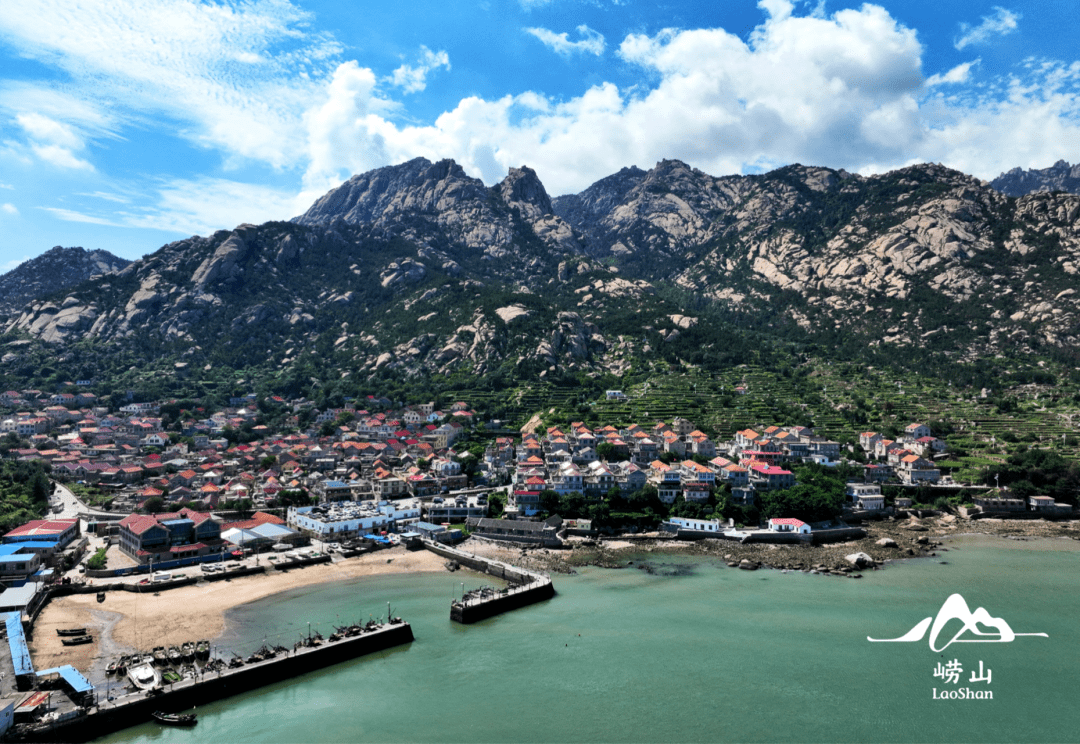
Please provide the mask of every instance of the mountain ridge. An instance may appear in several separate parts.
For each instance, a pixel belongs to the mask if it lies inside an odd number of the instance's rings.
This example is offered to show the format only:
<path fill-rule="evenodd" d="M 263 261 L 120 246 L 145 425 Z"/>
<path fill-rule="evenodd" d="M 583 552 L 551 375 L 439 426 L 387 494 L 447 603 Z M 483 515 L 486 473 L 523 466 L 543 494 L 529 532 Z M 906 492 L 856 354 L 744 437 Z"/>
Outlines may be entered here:
<path fill-rule="evenodd" d="M 671 159 L 649 169 L 625 168 L 575 195 L 550 198 L 535 172 L 524 165 L 490 188 L 452 162 L 419 158 L 352 177 L 297 218 L 177 241 L 111 275 L 29 304 L 3 323 L 8 339 L 57 347 L 94 372 L 107 352 L 140 350 L 161 358 L 160 369 L 173 376 L 172 366 L 255 368 L 284 380 L 331 374 L 311 366 L 315 360 L 347 377 L 497 374 L 522 379 L 551 374 L 619 374 L 657 364 L 723 365 L 774 344 L 816 345 L 865 360 L 885 356 L 901 363 L 974 364 L 1001 355 L 1050 354 L 1070 364 L 1076 355 L 1080 309 L 1073 285 L 1080 262 L 1080 197 L 1053 192 L 1010 198 L 968 175 L 931 163 L 866 177 L 820 167 L 793 165 L 760 175 L 715 177 Z M 33 375 L 34 354 L 23 350 L 8 379 Z"/>

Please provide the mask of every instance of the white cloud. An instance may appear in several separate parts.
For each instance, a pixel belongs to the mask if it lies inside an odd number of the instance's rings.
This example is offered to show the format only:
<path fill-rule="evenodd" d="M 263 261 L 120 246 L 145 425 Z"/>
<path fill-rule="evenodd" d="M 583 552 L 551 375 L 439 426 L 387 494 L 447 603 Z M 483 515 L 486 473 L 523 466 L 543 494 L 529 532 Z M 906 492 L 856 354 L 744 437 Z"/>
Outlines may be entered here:
<path fill-rule="evenodd" d="M 1006 35 L 1015 32 L 1018 28 L 1018 22 L 1022 16 L 1020 14 L 995 5 L 993 15 L 984 16 L 980 24 L 975 26 L 965 23 L 960 23 L 961 36 L 954 41 L 954 45 L 957 50 L 961 50 L 970 45 L 986 43 L 994 37 Z"/>
<path fill-rule="evenodd" d="M 943 74 L 935 74 L 928 78 L 925 83 L 927 87 L 932 87 L 944 84 L 961 84 L 966 83 L 970 80 L 972 68 L 978 65 L 981 60 L 977 59 L 971 62 L 966 62 L 952 68 Z"/>
<path fill-rule="evenodd" d="M 789 1 L 768 0 L 765 19 L 746 40 L 720 29 L 665 30 L 652 35 L 631 34 L 622 41 L 617 54 L 654 84 L 621 90 L 612 83 L 597 84 L 579 96 L 559 101 L 534 90 L 493 100 L 468 97 L 427 125 L 398 125 L 383 117 L 374 74 L 352 62 L 338 67 L 324 103 L 306 113 L 310 165 L 305 175 L 305 196 L 315 197 L 350 174 L 424 155 L 430 159 L 453 158 L 470 173 L 492 183 L 504 177 L 509 167 L 524 164 L 534 167 L 552 194 L 576 191 L 630 163 L 646 167 L 663 158 L 679 158 L 710 173 L 746 172 L 799 161 L 871 173 L 920 161 L 939 161 L 987 179 L 1013 165 L 1071 157 L 1067 143 L 1079 141 L 1080 66 L 1031 63 L 1020 77 L 996 86 L 972 81 L 978 59 L 926 79 L 922 70 L 922 48 L 914 30 L 903 26 L 881 7 L 869 4 L 827 15 L 796 16 Z"/>
<path fill-rule="evenodd" d="M 529 11 L 536 8 L 543 7 L 552 3 L 554 0 L 519 0 L 519 4 L 524 10 Z"/>
<path fill-rule="evenodd" d="M 93 192 L 83 192 L 76 194 L 80 196 L 86 196 L 100 199 L 112 202 L 125 204 L 130 203 L 131 199 L 127 197 L 116 194 L 99 191 Z"/>
<path fill-rule="evenodd" d="M 442 67 L 450 69 L 449 57 L 446 51 L 433 52 L 425 46 L 421 46 L 421 53 L 416 66 L 403 65 L 394 70 L 391 76 L 390 81 L 393 86 L 402 88 L 406 94 L 422 91 L 426 88 L 426 79 L 428 74 Z"/>
<path fill-rule="evenodd" d="M 525 28 L 524 31 L 535 37 L 559 55 L 567 57 L 575 53 L 585 53 L 600 56 L 605 52 L 605 39 L 603 35 L 585 25 L 580 25 L 575 29 L 581 38 L 577 41 L 570 41 L 567 32 L 557 33 L 547 29 L 537 27 Z"/>
<path fill-rule="evenodd" d="M 24 255 L 23 257 L 10 260 L 4 264 L 0 265 L 0 274 L 10 272 L 25 262 L 31 260 L 32 257 L 28 255 Z"/>
<path fill-rule="evenodd" d="M 74 152 L 85 148 L 85 143 L 82 137 L 72 126 L 58 122 L 40 113 L 24 113 L 16 116 L 16 121 L 28 137 L 30 150 L 40 159 L 60 168 L 93 170 L 93 166 L 87 161 L 76 156 Z"/>
<path fill-rule="evenodd" d="M 341 46 L 331 39 L 307 30 L 310 15 L 284 0 L 226 0 L 208 4 L 193 0 L 127 0 L 122 3 L 87 3 L 76 0 L 6 0 L 0 19 L 0 39 L 22 55 L 58 69 L 70 78 L 70 84 L 8 84 L 0 93 L 0 108 L 25 114 L 41 113 L 58 122 L 72 123 L 72 117 L 42 110 L 14 91 L 30 88 L 37 100 L 76 98 L 85 117 L 95 117 L 106 127 L 147 124 L 155 129 L 169 128 L 199 145 L 222 150 L 229 156 L 253 159 L 279 167 L 295 164 L 304 151 L 302 113 L 318 95 L 323 81 L 334 69 Z M 54 151 L 44 152 L 56 162 L 64 160 Z"/>
<path fill-rule="evenodd" d="M 19 213 L 18 209 L 11 203 L 5 203 L 0 206 L 0 211 L 6 215 L 17 216 Z"/>
<path fill-rule="evenodd" d="M 50 213 L 59 219 L 65 221 L 117 227 L 123 227 L 123 224 L 106 218 L 93 215 L 89 215 L 79 211 L 63 208 L 45 207 L 41 207 L 41 209 Z"/>
<path fill-rule="evenodd" d="M 241 223 L 259 223 L 284 219 L 307 208 L 310 202 L 298 200 L 297 194 L 265 186 L 214 178 L 202 178 L 191 180 L 171 180 L 150 188 L 151 206 L 129 205 L 125 208 L 114 211 L 94 213 L 64 208 L 40 207 L 61 220 L 114 227 L 155 229 L 187 235 L 208 234 L 221 229 L 230 229 Z M 88 194 L 114 201 L 127 201 L 112 194 Z"/>
<path fill-rule="evenodd" d="M 125 226 L 163 230 L 189 235 L 197 234 L 206 235 L 220 229 L 231 229 L 241 223 L 260 224 L 267 221 L 285 219 L 306 209 L 310 204 L 299 205 L 296 194 L 264 186 L 214 178 L 172 181 L 158 188 L 155 206 L 146 209 L 119 212 Z"/>

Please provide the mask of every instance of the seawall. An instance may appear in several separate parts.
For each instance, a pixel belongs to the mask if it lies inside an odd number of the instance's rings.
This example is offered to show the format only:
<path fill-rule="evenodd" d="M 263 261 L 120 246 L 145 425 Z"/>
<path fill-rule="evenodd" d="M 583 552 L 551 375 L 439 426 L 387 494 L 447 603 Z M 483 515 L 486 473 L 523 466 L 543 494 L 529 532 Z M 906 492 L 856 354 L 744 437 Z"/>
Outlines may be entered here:
<path fill-rule="evenodd" d="M 553 584 L 548 576 L 496 560 L 483 557 L 431 541 L 424 540 L 424 548 L 474 570 L 508 581 L 512 585 L 504 590 L 493 590 L 451 602 L 451 620 L 465 624 L 476 622 L 498 614 L 551 598 L 556 594 Z"/>
<path fill-rule="evenodd" d="M 91 708 L 87 714 L 52 727 L 25 732 L 19 738 L 24 741 L 77 742 L 85 741 L 151 720 L 154 711 L 177 712 L 291 678 L 348 660 L 408 643 L 414 640 L 411 626 L 404 622 L 383 625 L 377 629 L 316 647 L 302 647 L 267 661 L 249 663 L 235 669 L 226 669 L 197 680 L 176 683 L 154 695 L 138 692 L 109 701 L 99 701 L 99 707 Z"/>

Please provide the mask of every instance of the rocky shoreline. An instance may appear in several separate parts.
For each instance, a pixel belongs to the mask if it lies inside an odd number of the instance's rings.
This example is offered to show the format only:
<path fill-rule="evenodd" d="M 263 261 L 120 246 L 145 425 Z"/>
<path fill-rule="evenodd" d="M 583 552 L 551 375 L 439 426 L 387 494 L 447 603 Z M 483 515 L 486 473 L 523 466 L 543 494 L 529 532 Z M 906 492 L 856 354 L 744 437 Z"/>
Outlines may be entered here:
<path fill-rule="evenodd" d="M 1080 540 L 1080 521 L 1011 520 L 993 519 L 969 520 L 947 513 L 942 516 L 868 522 L 861 525 L 867 534 L 864 538 L 822 545 L 743 543 L 713 539 L 678 541 L 658 533 L 599 539 L 571 538 L 563 549 L 536 548 L 471 538 L 463 549 L 532 569 L 554 573 L 575 573 L 577 568 L 588 566 L 650 570 L 647 562 L 629 559 L 642 553 L 700 555 L 722 559 L 731 567 L 752 570 L 770 568 L 858 578 L 864 570 L 878 570 L 889 562 L 914 558 L 935 558 L 950 550 L 943 541 L 957 535 L 981 534 L 1020 539 L 1035 538 L 1065 538 Z"/>

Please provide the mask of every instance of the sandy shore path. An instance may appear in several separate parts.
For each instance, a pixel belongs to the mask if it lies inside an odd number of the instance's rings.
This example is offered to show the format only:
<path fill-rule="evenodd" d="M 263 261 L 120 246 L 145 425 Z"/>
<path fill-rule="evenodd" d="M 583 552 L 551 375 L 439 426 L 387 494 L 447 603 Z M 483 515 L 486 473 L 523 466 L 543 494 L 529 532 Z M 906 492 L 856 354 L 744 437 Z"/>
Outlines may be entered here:
<path fill-rule="evenodd" d="M 104 603 L 98 605 L 95 594 L 74 595 L 53 600 L 42 612 L 34 626 L 33 641 L 29 644 L 35 667 L 39 670 L 69 663 L 84 672 L 96 672 L 101 659 L 132 649 L 147 651 L 158 645 L 169 646 L 200 639 L 212 639 L 224 632 L 226 611 L 240 605 L 301 586 L 385 574 L 445 571 L 445 559 L 426 550 L 412 551 L 399 547 L 344 560 L 337 563 L 320 564 L 286 572 L 270 570 L 265 574 L 189 586 L 153 594 L 116 591 L 109 592 Z M 86 627 L 94 637 L 94 643 L 73 647 L 63 647 L 56 628 Z"/>

